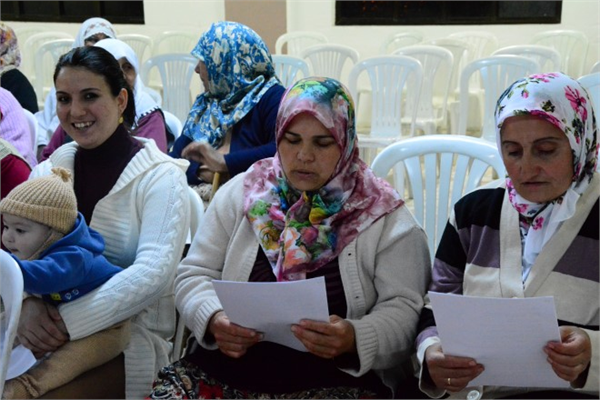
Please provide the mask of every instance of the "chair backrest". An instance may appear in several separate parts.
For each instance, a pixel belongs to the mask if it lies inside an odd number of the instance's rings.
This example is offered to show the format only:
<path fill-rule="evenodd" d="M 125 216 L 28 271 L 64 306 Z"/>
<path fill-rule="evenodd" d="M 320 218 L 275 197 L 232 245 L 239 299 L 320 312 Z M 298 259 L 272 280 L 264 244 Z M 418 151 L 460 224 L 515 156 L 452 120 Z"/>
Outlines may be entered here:
<path fill-rule="evenodd" d="M 200 222 L 204 214 L 204 205 L 200 197 L 193 188 L 188 187 L 188 192 L 190 203 L 190 230 L 188 238 L 186 239 L 186 243 L 190 244 L 193 240 L 198 230 Z M 173 340 L 173 348 L 171 356 L 171 361 L 174 362 L 178 360 L 183 356 L 184 344 L 186 337 L 186 326 L 180 314 L 178 318 L 175 336 Z"/>
<path fill-rule="evenodd" d="M 31 66 L 24 69 L 29 71 L 28 79 L 32 82 L 35 90 L 35 84 L 37 72 L 40 66 L 36 61 L 36 54 L 41 45 L 47 42 L 60 39 L 70 39 L 74 41 L 74 37 L 66 32 L 54 31 L 49 31 L 32 34 L 25 42 L 26 43 L 21 42 L 20 47 L 22 54 L 22 58 L 23 64 L 29 65 Z M 43 96 L 41 99 L 36 89 L 36 94 L 39 101 L 43 102 L 44 98 Z M 42 65 L 43 68 L 54 70 L 54 68 L 49 68 L 45 65 Z"/>
<path fill-rule="evenodd" d="M 64 38 L 66 39 L 58 39 L 47 41 L 40 45 L 35 53 L 35 77 L 33 84 L 38 101 L 43 104 L 47 94 L 54 85 L 53 78 L 54 69 L 60 57 L 71 50 L 74 42 L 73 39 Z"/>
<path fill-rule="evenodd" d="M 31 136 L 32 142 L 32 147 L 35 155 L 36 153 L 37 155 L 37 125 L 38 127 L 37 119 L 33 113 L 26 109 L 23 109 L 25 115 L 27 120 Z"/>
<path fill-rule="evenodd" d="M 348 61 L 352 65 L 356 64 L 359 58 L 359 52 L 352 47 L 338 44 L 324 44 L 320 45 L 316 45 L 306 48 L 301 54 L 301 58 L 307 60 L 310 66 L 311 75 L 328 77 L 336 79 L 343 82 L 342 75 L 345 65 Z"/>
<path fill-rule="evenodd" d="M 596 72 L 580 77 L 578 80 L 582 86 L 586 89 L 591 99 L 594 111 L 597 119 L 600 118 L 600 72 Z"/>
<path fill-rule="evenodd" d="M 447 38 L 452 38 L 462 40 L 468 43 L 471 47 L 465 59 L 465 65 L 475 60 L 491 55 L 498 47 L 498 39 L 496 35 L 490 32 L 484 31 L 464 31 L 450 34 Z"/>
<path fill-rule="evenodd" d="M 126 43 L 133 49 L 136 54 L 139 63 L 142 64 L 146 59 L 150 57 L 152 52 L 154 43 L 152 38 L 150 36 L 139 34 L 120 34 L 118 39 Z"/>
<path fill-rule="evenodd" d="M 470 82 L 472 77 L 479 77 L 482 86 L 484 98 L 483 105 L 483 113 L 481 131 L 481 137 L 495 143 L 494 113 L 497 100 L 504 91 L 515 81 L 539 70 L 539 65 L 535 60 L 521 56 L 507 55 L 496 55 L 476 60 L 466 66 L 460 77 L 460 91 L 458 133 L 463 135 L 467 133 L 467 125 L 469 110 L 469 98 Z"/>
<path fill-rule="evenodd" d="M 471 45 L 463 40 L 448 38 L 438 38 L 426 41 L 424 44 L 430 44 L 444 48 L 453 53 L 453 72 L 450 78 L 450 91 L 458 93 L 459 85 L 459 77 L 462 66 L 462 60 L 466 57 Z"/>
<path fill-rule="evenodd" d="M 453 54 L 448 50 L 439 46 L 429 45 L 413 45 L 396 50 L 392 55 L 405 55 L 416 59 L 421 63 L 423 70 L 423 78 L 421 82 L 419 104 L 407 103 L 409 113 L 414 107 L 418 107 L 417 114 L 417 127 L 421 128 L 425 134 L 429 134 L 436 133 L 437 127 L 445 125 L 446 119 L 446 114 L 447 100 L 450 87 L 450 78 L 453 72 Z M 441 107 L 438 113 L 435 102 L 437 103 L 435 88 L 440 88 L 439 93 L 441 100 Z M 419 84 L 417 81 L 409 81 L 409 85 Z"/>
<path fill-rule="evenodd" d="M 391 34 L 384 39 L 381 45 L 380 54 L 385 55 L 390 54 L 399 49 L 405 47 L 422 43 L 424 36 L 422 32 L 418 31 L 404 31 Z"/>
<path fill-rule="evenodd" d="M 167 148 L 170 150 L 174 142 L 182 133 L 183 125 L 179 118 L 170 112 L 165 110 L 162 110 L 165 120 L 166 124 L 173 135 L 173 137 L 168 139 Z"/>
<path fill-rule="evenodd" d="M 174 30 L 169 31 L 164 31 L 155 38 L 152 50 L 152 56 L 156 56 L 161 54 L 182 53 L 189 54 L 198 42 L 200 35 L 190 31 Z"/>
<path fill-rule="evenodd" d="M 513 55 L 522 56 L 534 59 L 540 66 L 540 72 L 553 72 L 561 70 L 561 57 L 557 50 L 551 47 L 539 45 L 514 45 L 505 47 L 504 47 L 495 51 L 492 55 Z"/>
<path fill-rule="evenodd" d="M 375 138 L 399 138 L 403 136 L 402 128 L 403 112 L 407 103 L 418 104 L 420 92 L 420 85 L 415 85 L 408 87 L 409 80 L 420 83 L 423 79 L 422 67 L 419 61 L 411 57 L 390 55 L 369 58 L 361 61 L 352 68 L 349 75 L 349 89 L 354 99 L 358 99 L 359 78 L 363 72 L 367 74 L 371 90 L 371 124 L 370 137 Z M 417 109 L 413 108 L 409 116 L 411 121 L 408 136 L 414 136 Z M 357 101 L 356 110 L 360 106 Z"/>
<path fill-rule="evenodd" d="M 143 64 L 141 75 L 143 83 L 148 85 L 148 81 L 151 70 L 156 67 L 158 70 L 162 87 L 162 109 L 171 112 L 183 123 L 186 119 L 192 104 L 192 96 L 190 90 L 191 83 L 195 68 L 198 62 L 196 58 L 188 54 L 180 53 L 174 53 L 172 54 L 163 54 L 151 57 Z"/>
<path fill-rule="evenodd" d="M 33 79 L 34 73 L 34 49 L 26 49 L 25 46 L 29 37 L 35 34 L 52 31 L 49 27 L 39 26 L 31 26 L 28 25 L 14 29 L 22 55 L 22 61 L 19 68 L 28 78 Z"/>
<path fill-rule="evenodd" d="M 309 68 L 307 62 L 299 57 L 289 55 L 273 54 L 272 58 L 276 74 L 281 81 L 284 87 L 288 87 L 300 79 L 309 76 Z M 299 71 L 302 76 L 297 76 Z"/>
<path fill-rule="evenodd" d="M 7 373 L 13 345 L 16 334 L 20 314 L 24 288 L 22 272 L 15 260 L 5 251 L 0 249 L 0 295 L 4 308 L 4 312 L 0 319 L 0 392 L 2 394 Z"/>
<path fill-rule="evenodd" d="M 583 67 L 587 56 L 589 40 L 585 33 L 575 30 L 557 29 L 559 30 L 550 30 L 536 33 L 531 39 L 531 43 L 551 47 L 557 50 L 561 56 L 561 65 L 562 71 L 571 76 L 576 77 L 581 76 L 583 72 Z"/>
<path fill-rule="evenodd" d="M 275 54 L 279 55 L 284 54 L 283 51 L 284 44 L 287 48 L 286 55 L 300 56 L 301 52 L 308 47 L 318 44 L 323 44 L 328 42 L 327 37 L 322 33 L 310 31 L 296 31 L 282 34 L 276 39 L 275 48 Z"/>
<path fill-rule="evenodd" d="M 432 259 L 453 206 L 463 195 L 471 191 L 481 184 L 482 180 L 492 180 L 493 174 L 487 170 L 490 166 L 500 178 L 505 175 L 505 169 L 496 145 L 481 139 L 455 135 L 426 135 L 399 141 L 387 147 L 373 160 L 372 167 L 375 175 L 386 179 L 391 171 L 394 185 L 404 199 L 405 197 L 404 171 L 413 196 L 414 216 L 427 234 Z"/>

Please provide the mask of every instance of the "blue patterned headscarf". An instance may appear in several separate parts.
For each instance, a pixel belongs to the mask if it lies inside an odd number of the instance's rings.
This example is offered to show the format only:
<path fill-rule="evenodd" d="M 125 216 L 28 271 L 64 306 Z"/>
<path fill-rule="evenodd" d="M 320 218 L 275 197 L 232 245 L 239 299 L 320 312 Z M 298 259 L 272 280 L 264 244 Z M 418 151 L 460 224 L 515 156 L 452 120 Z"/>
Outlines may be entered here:
<path fill-rule="evenodd" d="M 209 87 L 196 98 L 183 129 L 183 134 L 195 141 L 206 141 L 216 148 L 220 147 L 227 132 L 252 109 L 272 86 L 279 83 L 277 79 L 269 50 L 258 34 L 243 24 L 225 21 L 215 23 L 204 33 L 191 54 L 205 63 L 208 73 Z"/>

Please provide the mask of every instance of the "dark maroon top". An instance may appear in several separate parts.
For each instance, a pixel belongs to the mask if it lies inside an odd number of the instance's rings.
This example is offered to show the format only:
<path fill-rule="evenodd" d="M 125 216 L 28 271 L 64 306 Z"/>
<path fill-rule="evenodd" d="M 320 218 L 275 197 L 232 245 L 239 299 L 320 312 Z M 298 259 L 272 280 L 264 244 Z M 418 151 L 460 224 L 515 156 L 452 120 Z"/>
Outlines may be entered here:
<path fill-rule="evenodd" d="M 88 224 L 90 224 L 93 211 L 98 201 L 107 195 L 116 183 L 119 177 L 130 161 L 143 146 L 141 142 L 133 138 L 123 126 L 121 124 L 109 139 L 101 145 L 93 149 L 87 149 L 79 148 L 75 156 L 74 165 L 74 187 L 79 209 Z"/>

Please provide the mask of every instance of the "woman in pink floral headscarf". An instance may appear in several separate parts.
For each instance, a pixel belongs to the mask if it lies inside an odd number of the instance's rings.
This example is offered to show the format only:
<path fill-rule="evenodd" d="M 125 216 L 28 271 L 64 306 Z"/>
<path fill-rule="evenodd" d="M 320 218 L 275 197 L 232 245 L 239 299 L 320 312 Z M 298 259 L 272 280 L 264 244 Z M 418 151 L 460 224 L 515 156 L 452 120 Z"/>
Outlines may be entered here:
<path fill-rule="evenodd" d="M 334 79 L 312 77 L 299 81 L 284 93 L 277 117 L 276 130 L 277 153 L 274 158 L 261 160 L 220 188 L 208 209 L 187 256 L 180 265 L 176 282 L 176 300 L 181 316 L 196 338 L 191 352 L 178 362 L 163 369 L 154 385 L 150 398 L 384 398 L 407 393 L 401 370 L 409 360 L 425 288 L 429 278 L 430 264 L 425 235 L 394 190 L 384 181 L 376 177 L 358 157 L 353 102 L 346 88 Z M 324 278 L 329 321 L 302 320 L 275 328 L 292 333 L 302 351 L 270 341 L 271 330 L 263 337 L 259 327 L 243 327 L 229 320 L 211 283 L 214 279 L 248 282 L 274 282 L 278 285 L 311 278 Z"/>
<path fill-rule="evenodd" d="M 530 382 L 530 388 L 500 386 L 476 386 L 469 382 L 485 372 L 485 367 L 472 358 L 451 356 L 445 353 L 428 303 L 422 315 L 422 330 L 417 338 L 418 358 L 422 365 L 420 388 L 431 397 L 438 397 L 449 391 L 459 398 L 474 390 L 479 397 L 492 398 L 516 395 L 520 398 L 598 398 L 600 365 L 600 337 L 598 330 L 600 311 L 599 224 L 600 177 L 596 171 L 598 149 L 596 120 L 588 92 L 576 81 L 560 72 L 530 76 L 513 83 L 498 100 L 496 111 L 497 143 L 507 171 L 507 178 L 467 195 L 457 203 L 437 250 L 430 290 L 475 296 L 514 298 L 554 296 L 561 342 L 549 342 L 535 350 L 540 358 L 548 362 L 542 366 L 554 380 L 553 387 L 565 387 L 560 391 L 539 393 L 543 385 Z"/>

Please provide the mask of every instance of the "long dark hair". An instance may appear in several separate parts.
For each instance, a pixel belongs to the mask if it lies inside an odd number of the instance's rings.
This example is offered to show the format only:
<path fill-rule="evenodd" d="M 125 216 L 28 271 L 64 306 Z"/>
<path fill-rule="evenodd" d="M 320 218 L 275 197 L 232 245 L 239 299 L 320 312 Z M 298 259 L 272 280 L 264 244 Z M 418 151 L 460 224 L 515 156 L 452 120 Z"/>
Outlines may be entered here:
<path fill-rule="evenodd" d="M 123 118 L 127 128 L 131 131 L 135 118 L 135 102 L 133 92 L 125 79 L 123 72 L 118 62 L 111 53 L 102 48 L 94 46 L 76 47 L 60 57 L 55 69 L 53 77 L 55 83 L 58 75 L 63 68 L 68 67 L 84 68 L 95 74 L 102 76 L 110 87 L 111 92 L 114 97 L 118 96 L 122 89 L 126 89 L 128 94 L 128 101 L 123 114 Z"/>

